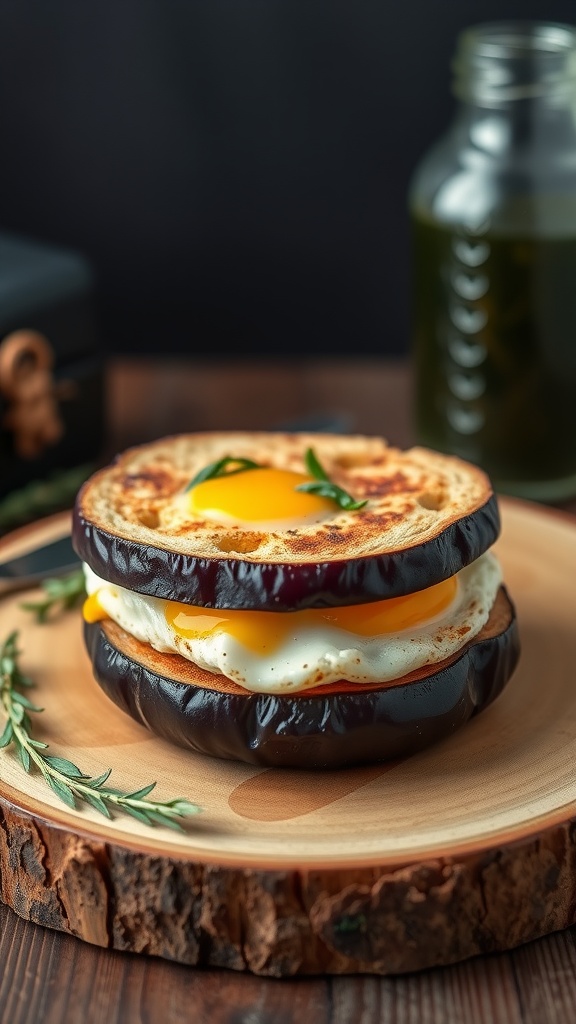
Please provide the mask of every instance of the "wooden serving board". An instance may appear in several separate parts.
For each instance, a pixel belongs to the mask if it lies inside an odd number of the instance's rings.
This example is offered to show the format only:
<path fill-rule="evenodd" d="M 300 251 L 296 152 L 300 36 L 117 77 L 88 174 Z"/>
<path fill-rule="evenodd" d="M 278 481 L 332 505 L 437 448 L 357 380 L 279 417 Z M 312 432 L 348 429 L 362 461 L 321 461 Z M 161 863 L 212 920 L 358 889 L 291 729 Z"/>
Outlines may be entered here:
<path fill-rule="evenodd" d="M 114 785 L 134 789 L 157 779 L 157 798 L 188 797 L 204 808 L 181 835 L 119 816 L 111 823 L 92 810 L 70 811 L 36 775 L 27 775 L 9 750 L 0 751 L 0 876 L 2 900 L 23 917 L 106 947 L 152 954 L 184 963 L 220 966 L 272 975 L 358 972 L 393 973 L 453 962 L 479 953 L 507 949 L 575 922 L 576 914 L 576 521 L 531 504 L 502 501 L 503 535 L 496 546 L 519 617 L 522 646 L 521 664 L 500 699 L 455 735 L 428 751 L 399 762 L 330 773 L 269 770 L 194 755 L 155 738 L 112 705 L 94 682 L 81 637 L 80 612 L 69 612 L 40 627 L 20 607 L 21 593 L 0 601 L 0 638 L 16 627 L 21 631 L 22 665 L 37 681 L 36 700 L 46 709 L 37 719 L 36 735 L 93 776 L 112 766 Z M 67 517 L 58 516 L 12 535 L 0 544 L 0 561 L 68 529 Z"/>

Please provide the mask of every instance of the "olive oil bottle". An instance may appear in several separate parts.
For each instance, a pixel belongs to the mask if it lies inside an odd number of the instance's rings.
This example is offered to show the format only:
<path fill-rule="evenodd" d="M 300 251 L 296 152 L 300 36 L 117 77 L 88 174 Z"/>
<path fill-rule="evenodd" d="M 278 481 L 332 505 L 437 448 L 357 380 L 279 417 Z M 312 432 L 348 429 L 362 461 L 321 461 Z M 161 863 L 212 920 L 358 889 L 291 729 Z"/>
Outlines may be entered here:
<path fill-rule="evenodd" d="M 473 27 L 460 36 L 455 62 L 455 90 L 460 102 L 450 132 L 425 156 L 413 178 L 410 192 L 413 268 L 413 301 L 416 428 L 419 442 L 472 460 L 487 470 L 499 491 L 539 500 L 556 502 L 576 495 L 576 27 L 539 23 L 495 24 Z"/>

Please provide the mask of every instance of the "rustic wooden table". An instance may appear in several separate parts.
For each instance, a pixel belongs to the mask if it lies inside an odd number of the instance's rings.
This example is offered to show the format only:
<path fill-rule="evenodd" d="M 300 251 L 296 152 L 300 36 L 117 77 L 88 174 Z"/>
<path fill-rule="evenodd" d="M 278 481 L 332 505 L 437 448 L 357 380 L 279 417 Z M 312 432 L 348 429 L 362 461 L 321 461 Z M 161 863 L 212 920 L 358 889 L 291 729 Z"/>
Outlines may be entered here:
<path fill-rule="evenodd" d="M 63 934 L 24 921 L 0 905 L 0 1021 L 15 1024 L 133 1024 L 160 1021 L 167 1024 L 188 1020 L 204 1024 L 289 1024 L 293 1021 L 312 1021 L 316 1024 L 515 1024 L 561 1024 L 574 1019 L 576 1000 L 576 927 L 526 945 L 508 953 L 482 957 L 452 966 L 405 976 L 383 978 L 364 976 L 271 980 L 216 970 L 196 970 L 140 955 L 120 954 L 94 947 Z M 392 443 L 407 444 L 411 439 L 409 373 L 405 365 L 376 361 L 249 364 L 115 361 L 109 368 L 108 411 L 110 452 L 165 433 L 201 429 L 262 429 L 279 427 L 303 418 L 314 427 L 317 417 L 345 430 L 384 434 Z"/>

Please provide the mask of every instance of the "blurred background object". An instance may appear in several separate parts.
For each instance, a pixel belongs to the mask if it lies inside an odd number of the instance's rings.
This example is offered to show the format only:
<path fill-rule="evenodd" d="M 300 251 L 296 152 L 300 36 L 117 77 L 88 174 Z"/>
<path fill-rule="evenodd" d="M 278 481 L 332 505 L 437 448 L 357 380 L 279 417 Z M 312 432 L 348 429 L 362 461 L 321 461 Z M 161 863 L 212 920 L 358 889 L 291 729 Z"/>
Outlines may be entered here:
<path fill-rule="evenodd" d="M 558 502 L 576 495 L 576 26 L 556 23 L 498 21 L 469 28 L 460 35 L 452 64 L 458 108 L 452 122 L 421 162 L 409 192 L 413 232 L 416 401 L 418 439 L 422 444 L 458 455 L 484 466 L 501 492 L 537 500 Z"/>
<path fill-rule="evenodd" d="M 97 4 L 80 4 L 75 0 L 4 0 L 0 5 L 0 226 L 83 251 L 97 272 L 97 311 L 105 350 L 118 353 L 171 352 L 194 356 L 402 355 L 407 352 L 410 320 L 407 184 L 415 163 L 446 124 L 452 105 L 449 65 L 457 33 L 468 24 L 500 17 L 542 17 L 542 0 L 509 0 L 505 12 L 496 0 L 445 0 L 440 6 L 422 0 L 391 6 L 376 0 L 235 0 L 102 0 Z M 546 19 L 567 21 L 574 15 L 573 0 L 546 0 Z"/>
<path fill-rule="evenodd" d="M 45 514 L 68 503 L 104 447 L 103 361 L 94 314 L 94 277 L 87 259 L 78 252 L 0 231 L 0 531 L 36 515 Z"/>

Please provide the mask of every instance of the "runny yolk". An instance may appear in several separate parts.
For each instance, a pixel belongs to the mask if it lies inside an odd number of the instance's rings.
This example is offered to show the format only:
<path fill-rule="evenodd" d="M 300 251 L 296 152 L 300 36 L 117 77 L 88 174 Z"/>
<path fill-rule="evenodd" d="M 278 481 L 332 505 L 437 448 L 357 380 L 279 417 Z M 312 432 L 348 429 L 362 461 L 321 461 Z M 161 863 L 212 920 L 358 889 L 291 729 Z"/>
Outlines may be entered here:
<path fill-rule="evenodd" d="M 165 612 L 167 622 L 177 634 L 187 639 L 203 638 L 213 633 L 225 632 L 256 654 L 270 653 L 278 648 L 287 637 L 297 638 L 302 629 L 319 629 L 330 627 L 362 636 L 375 636 L 417 626 L 443 612 L 454 599 L 458 585 L 455 576 L 419 592 L 367 604 L 326 609 L 315 609 L 283 613 L 237 610 L 211 610 L 174 602 L 167 602 Z"/>
<path fill-rule="evenodd" d="M 292 471 L 270 468 L 258 468 L 225 475 L 204 481 L 192 488 L 189 494 L 191 512 L 207 517 L 224 516 L 245 522 L 296 519 L 334 511 L 336 506 L 333 500 L 316 495 L 295 490 L 298 485 L 312 481 L 312 477 Z"/>
<path fill-rule="evenodd" d="M 82 613 L 84 620 L 89 623 L 94 623 L 102 620 L 109 616 L 100 603 L 97 590 L 86 598 L 83 604 Z"/>

